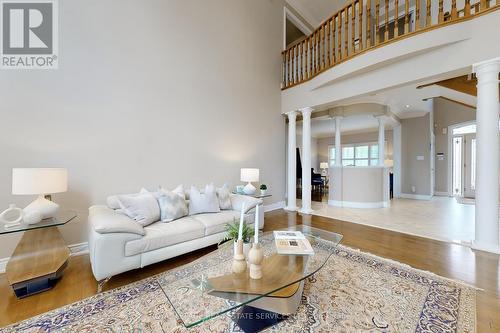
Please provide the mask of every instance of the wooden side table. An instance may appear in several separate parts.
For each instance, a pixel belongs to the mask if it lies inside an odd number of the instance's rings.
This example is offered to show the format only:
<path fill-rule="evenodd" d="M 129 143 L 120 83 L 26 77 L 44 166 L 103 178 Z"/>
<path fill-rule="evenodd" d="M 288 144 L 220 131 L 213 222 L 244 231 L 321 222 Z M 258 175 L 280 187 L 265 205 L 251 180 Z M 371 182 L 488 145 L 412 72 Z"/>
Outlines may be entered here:
<path fill-rule="evenodd" d="M 57 227 L 65 224 L 76 218 L 77 215 L 73 212 L 61 212 L 57 217 L 43 220 L 40 223 L 28 225 L 23 224 L 17 227 L 7 228 L 3 225 L 0 225 L 0 234 L 5 234 L 24 231 L 24 234 L 15 249 L 6 266 L 6 276 L 17 297 L 21 298 L 42 292 L 51 289 L 57 282 L 61 278 L 63 270 L 67 267 L 70 251 Z"/>

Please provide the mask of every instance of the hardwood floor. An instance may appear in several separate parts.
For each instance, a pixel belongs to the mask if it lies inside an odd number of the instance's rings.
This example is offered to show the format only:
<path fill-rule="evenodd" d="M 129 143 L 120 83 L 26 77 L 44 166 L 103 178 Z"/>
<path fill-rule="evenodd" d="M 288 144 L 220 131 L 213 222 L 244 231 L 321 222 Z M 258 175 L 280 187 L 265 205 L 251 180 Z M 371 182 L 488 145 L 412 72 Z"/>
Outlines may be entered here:
<path fill-rule="evenodd" d="M 442 276 L 466 282 L 482 289 L 477 293 L 477 333 L 500 332 L 500 256 L 481 252 L 475 252 L 466 247 L 427 239 L 371 227 L 317 216 L 302 216 L 295 213 L 288 213 L 281 210 L 266 214 L 265 223 L 265 231 L 277 229 L 296 224 L 305 224 L 339 233 L 344 235 L 342 244 L 381 256 L 405 263 L 420 269 L 430 271 Z M 5 274 L 0 274 L 0 327 L 82 299 L 96 293 L 96 283 L 92 275 L 88 256 L 70 257 L 70 262 L 63 278 L 53 290 L 20 300 L 16 299 L 5 278 Z M 210 247 L 138 270 L 125 273 L 115 277 L 106 285 L 105 289 L 111 289 L 164 271 L 189 262 L 213 250 L 216 247 Z"/>

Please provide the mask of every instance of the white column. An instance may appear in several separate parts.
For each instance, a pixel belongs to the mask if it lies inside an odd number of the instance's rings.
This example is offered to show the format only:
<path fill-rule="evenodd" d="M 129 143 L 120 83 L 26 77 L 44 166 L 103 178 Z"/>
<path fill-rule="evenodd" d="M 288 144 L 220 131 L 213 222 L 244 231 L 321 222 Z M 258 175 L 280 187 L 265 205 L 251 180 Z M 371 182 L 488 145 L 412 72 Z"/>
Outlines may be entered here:
<path fill-rule="evenodd" d="M 473 70 L 476 74 L 478 80 L 477 89 L 476 134 L 476 180 L 475 229 L 475 239 L 472 248 L 496 253 L 500 253 L 499 234 L 499 151 L 500 147 L 499 140 L 499 84 L 500 58 L 490 60 L 473 65 Z"/>
<path fill-rule="evenodd" d="M 378 154 L 379 152 L 378 159 L 378 165 L 383 167 L 385 164 L 385 122 L 383 116 L 378 116 L 380 117 L 377 117 L 379 123 L 378 134 L 378 150 L 379 148 Z"/>
<path fill-rule="evenodd" d="M 311 118 L 312 108 L 307 107 L 300 110 L 302 113 L 303 121 L 302 137 L 303 141 L 302 154 L 302 207 L 300 212 L 304 214 L 312 214 L 311 203 Z"/>
<path fill-rule="evenodd" d="M 336 118 L 335 116 L 335 166 L 337 167 L 341 167 L 342 165 L 341 135 L 341 121 L 342 117 L 337 116 Z"/>
<path fill-rule="evenodd" d="M 293 211 L 297 211 L 296 202 L 296 138 L 296 111 L 292 111 L 287 113 L 288 119 L 288 157 L 287 180 L 287 188 L 288 192 L 287 197 L 287 205 L 284 210 Z"/>

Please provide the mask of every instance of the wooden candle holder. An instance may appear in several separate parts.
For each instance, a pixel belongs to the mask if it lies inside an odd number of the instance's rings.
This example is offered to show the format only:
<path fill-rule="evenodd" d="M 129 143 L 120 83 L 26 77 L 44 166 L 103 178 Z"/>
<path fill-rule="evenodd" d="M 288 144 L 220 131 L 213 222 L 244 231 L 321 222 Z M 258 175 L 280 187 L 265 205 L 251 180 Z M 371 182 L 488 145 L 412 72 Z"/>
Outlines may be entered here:
<path fill-rule="evenodd" d="M 263 251 L 259 243 L 254 243 L 248 254 L 248 260 L 250 264 L 250 274 L 249 274 L 251 279 L 261 279 L 262 277 L 262 263 L 264 258 Z"/>
<path fill-rule="evenodd" d="M 237 274 L 242 273 L 246 270 L 247 265 L 244 254 L 243 249 L 243 240 L 239 239 L 237 242 L 236 250 L 234 254 L 234 257 L 232 265 L 232 271 Z"/>

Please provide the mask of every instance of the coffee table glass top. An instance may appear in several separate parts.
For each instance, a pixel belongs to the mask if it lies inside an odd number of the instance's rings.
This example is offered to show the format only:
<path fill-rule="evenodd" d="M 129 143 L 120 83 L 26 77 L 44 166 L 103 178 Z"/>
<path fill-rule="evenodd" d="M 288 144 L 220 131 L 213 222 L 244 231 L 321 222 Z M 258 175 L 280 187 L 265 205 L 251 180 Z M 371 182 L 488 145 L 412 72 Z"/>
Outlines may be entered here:
<path fill-rule="evenodd" d="M 264 252 L 263 273 L 262 279 L 256 280 L 249 279 L 249 269 L 240 274 L 233 274 L 231 270 L 234 250 L 233 242 L 224 243 L 215 251 L 201 258 L 190 264 L 176 270 L 159 281 L 161 287 L 181 321 L 188 328 L 199 324 L 205 321 L 264 297 L 281 297 L 285 298 L 293 296 L 299 288 L 299 283 L 320 270 L 334 252 L 336 247 L 342 239 L 342 235 L 303 225 L 298 225 L 284 230 L 294 230 L 301 231 L 309 241 L 314 251 L 314 255 L 277 255 L 274 239 L 273 232 L 267 232 L 259 235 L 259 242 Z"/>
<path fill-rule="evenodd" d="M 56 216 L 52 218 L 44 219 L 38 223 L 34 224 L 29 224 L 21 223 L 17 225 L 11 226 L 4 224 L 0 222 L 0 234 L 5 234 L 25 231 L 35 229 L 51 227 L 63 225 L 73 220 L 77 216 L 76 212 L 72 211 L 61 211 L 56 214 Z"/>

